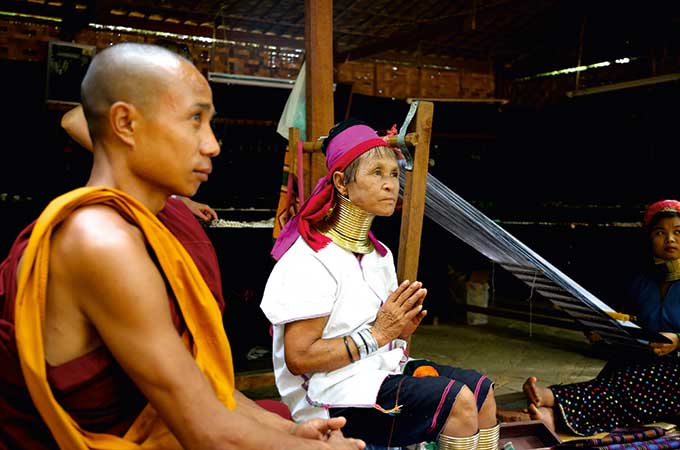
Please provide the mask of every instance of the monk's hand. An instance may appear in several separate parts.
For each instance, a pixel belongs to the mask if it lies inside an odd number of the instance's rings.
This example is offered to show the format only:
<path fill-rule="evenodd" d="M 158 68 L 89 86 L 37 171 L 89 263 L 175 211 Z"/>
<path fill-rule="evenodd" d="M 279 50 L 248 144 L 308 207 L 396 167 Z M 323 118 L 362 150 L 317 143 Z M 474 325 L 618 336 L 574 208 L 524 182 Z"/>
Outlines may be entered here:
<path fill-rule="evenodd" d="M 187 197 L 180 197 L 180 199 L 190 210 L 192 214 L 202 221 L 207 222 L 218 219 L 217 212 L 207 204 L 200 203 L 192 200 Z"/>
<path fill-rule="evenodd" d="M 328 443 L 331 449 L 346 450 L 364 450 L 366 446 L 365 442 L 359 439 L 349 438 L 345 438 L 340 430 L 333 430 L 329 435 Z"/>
<path fill-rule="evenodd" d="M 379 310 L 374 324 L 371 331 L 378 343 L 379 347 L 381 347 L 409 331 L 412 333 L 417 327 L 424 316 L 420 314 L 423 310 L 423 300 L 427 292 L 419 281 L 410 282 L 407 280 L 400 284 L 396 290 L 390 294 Z"/>
<path fill-rule="evenodd" d="M 314 419 L 304 422 L 298 424 L 294 424 L 291 430 L 291 434 L 300 437 L 311 439 L 324 440 L 328 440 L 334 430 L 335 431 L 340 430 L 346 423 L 346 419 L 343 417 L 334 417 L 336 418 L 324 419 Z"/>
<path fill-rule="evenodd" d="M 658 356 L 663 356 L 668 354 L 678 349 L 678 345 L 680 341 L 680 339 L 676 333 L 666 332 L 661 332 L 662 335 L 668 338 L 673 342 L 669 343 L 651 343 L 650 348 L 653 353 Z"/>

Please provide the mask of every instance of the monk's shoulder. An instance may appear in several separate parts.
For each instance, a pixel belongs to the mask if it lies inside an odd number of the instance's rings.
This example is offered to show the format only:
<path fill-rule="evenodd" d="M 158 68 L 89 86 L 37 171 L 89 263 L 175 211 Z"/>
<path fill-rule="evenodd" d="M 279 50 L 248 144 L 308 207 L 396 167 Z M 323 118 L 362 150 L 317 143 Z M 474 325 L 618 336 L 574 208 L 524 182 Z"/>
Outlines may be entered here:
<path fill-rule="evenodd" d="M 52 241 L 51 253 L 53 258 L 57 256 L 65 265 L 70 262 L 80 265 L 90 262 L 97 263 L 109 257 L 115 257 L 130 251 L 138 251 L 145 248 L 145 240 L 139 228 L 126 220 L 115 210 L 105 205 L 92 205 L 78 208 L 66 218 L 56 229 Z"/>

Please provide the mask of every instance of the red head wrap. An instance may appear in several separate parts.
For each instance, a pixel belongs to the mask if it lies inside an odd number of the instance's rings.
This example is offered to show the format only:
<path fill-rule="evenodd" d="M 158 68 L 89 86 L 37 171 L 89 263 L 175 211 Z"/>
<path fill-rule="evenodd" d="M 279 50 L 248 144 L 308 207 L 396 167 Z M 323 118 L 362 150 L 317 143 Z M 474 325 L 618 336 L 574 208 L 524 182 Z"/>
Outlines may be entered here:
<path fill-rule="evenodd" d="M 381 139 L 373 129 L 365 125 L 353 125 L 334 136 L 327 146 L 326 155 L 327 175 L 319 180 L 314 190 L 295 216 L 289 220 L 279 235 L 272 251 L 272 256 L 278 260 L 293 244 L 299 235 L 316 251 L 322 249 L 330 242 L 329 238 L 317 232 L 313 225 L 321 221 L 326 215 L 335 202 L 335 191 L 332 181 L 333 172 L 342 171 L 354 160 L 362 154 L 373 148 L 381 146 L 387 146 L 385 140 Z M 382 255 L 386 254 L 386 250 L 370 232 L 369 237 L 373 242 L 377 251 Z"/>
<path fill-rule="evenodd" d="M 657 202 L 650 205 L 645 213 L 643 220 L 644 226 L 648 226 L 651 222 L 655 215 L 661 212 L 674 212 L 680 214 L 680 202 L 676 200 L 663 200 Z"/>

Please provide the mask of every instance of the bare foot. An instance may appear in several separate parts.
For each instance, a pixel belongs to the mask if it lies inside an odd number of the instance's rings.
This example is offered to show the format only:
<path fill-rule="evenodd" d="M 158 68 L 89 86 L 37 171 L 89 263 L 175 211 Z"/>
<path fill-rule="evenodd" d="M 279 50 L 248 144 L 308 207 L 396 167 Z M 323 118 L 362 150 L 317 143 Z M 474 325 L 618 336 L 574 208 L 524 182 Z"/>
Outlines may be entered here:
<path fill-rule="evenodd" d="M 509 410 L 497 409 L 496 415 L 497 419 L 503 422 L 519 422 L 528 421 L 532 419 L 526 410 L 522 411 Z"/>
<path fill-rule="evenodd" d="M 554 412 L 552 407 L 538 407 L 532 403 L 528 408 L 529 416 L 534 420 L 541 420 L 550 430 L 555 431 L 555 427 Z"/>
<path fill-rule="evenodd" d="M 550 407 L 554 406 L 554 396 L 552 392 L 549 388 L 544 388 L 537 386 L 537 378 L 532 376 L 526 380 L 523 386 L 523 390 L 529 401 L 537 407 L 545 406 Z"/>

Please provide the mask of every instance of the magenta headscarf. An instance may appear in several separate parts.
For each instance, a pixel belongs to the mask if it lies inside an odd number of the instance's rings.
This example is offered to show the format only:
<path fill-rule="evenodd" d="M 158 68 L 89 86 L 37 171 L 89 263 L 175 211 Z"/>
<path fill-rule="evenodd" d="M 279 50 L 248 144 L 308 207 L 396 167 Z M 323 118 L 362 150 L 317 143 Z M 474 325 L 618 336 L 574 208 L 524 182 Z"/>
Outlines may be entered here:
<path fill-rule="evenodd" d="M 332 174 L 336 171 L 342 171 L 354 160 L 362 154 L 371 149 L 380 146 L 388 146 L 385 140 L 381 139 L 371 127 L 365 125 L 358 124 L 344 130 L 332 138 L 327 147 L 326 154 L 327 175 L 320 179 L 309 198 L 304 202 L 297 214 L 290 219 L 280 233 L 271 253 L 275 260 L 280 259 L 300 235 L 314 251 L 318 251 L 328 245 L 330 239 L 316 231 L 313 226 L 324 218 L 334 204 L 335 198 L 335 191 L 332 181 Z M 387 252 L 386 248 L 380 244 L 370 231 L 369 236 L 379 254 L 383 257 Z"/>
<path fill-rule="evenodd" d="M 650 205 L 645 213 L 643 220 L 643 223 L 645 227 L 649 225 L 655 215 L 661 212 L 674 212 L 680 214 L 680 202 L 676 200 L 663 200 L 657 202 Z"/>

